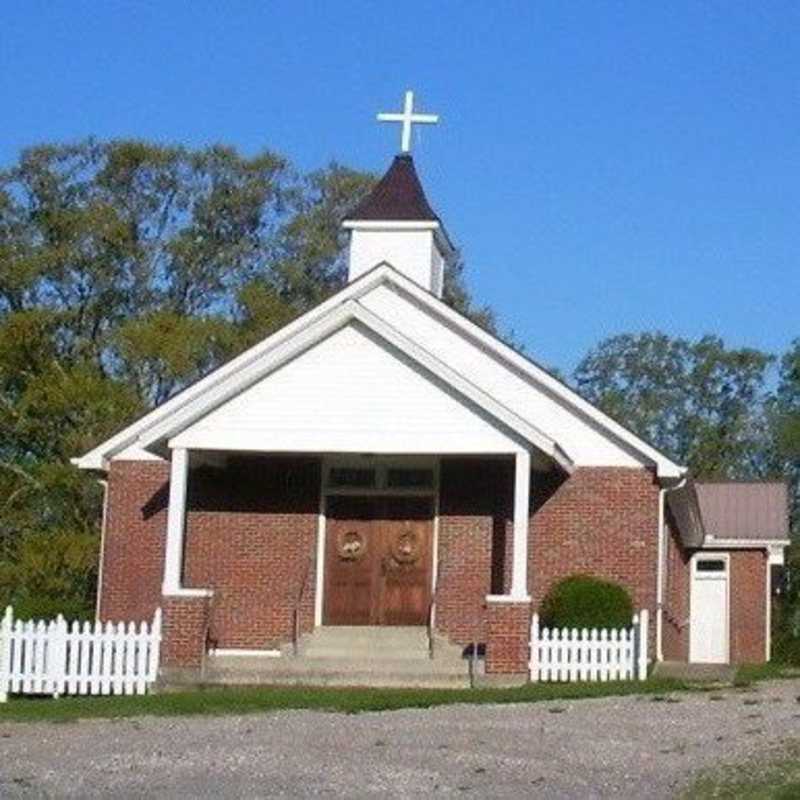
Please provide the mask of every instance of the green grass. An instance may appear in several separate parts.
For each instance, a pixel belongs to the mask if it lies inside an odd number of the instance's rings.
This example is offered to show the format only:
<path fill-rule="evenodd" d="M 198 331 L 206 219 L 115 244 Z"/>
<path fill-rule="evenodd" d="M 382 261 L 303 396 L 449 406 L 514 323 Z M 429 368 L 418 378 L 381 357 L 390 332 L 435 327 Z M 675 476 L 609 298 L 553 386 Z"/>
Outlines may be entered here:
<path fill-rule="evenodd" d="M 800 740 L 784 745 L 784 751 L 769 758 L 716 770 L 701 776 L 685 794 L 685 800 L 735 799 L 740 800 L 796 800 L 800 795 Z"/>
<path fill-rule="evenodd" d="M 773 662 L 762 664 L 741 665 L 737 670 L 734 682 L 736 686 L 748 685 L 756 681 L 789 678 L 800 678 L 800 668 L 779 663 Z"/>
<path fill-rule="evenodd" d="M 161 716 L 204 714 L 209 715 L 240 714 L 297 709 L 308 709 L 352 713 L 433 707 L 453 704 L 524 703 L 631 695 L 656 695 L 660 699 L 671 692 L 693 688 L 679 681 L 663 679 L 651 679 L 644 682 L 575 683 L 541 683 L 503 689 L 355 689 L 291 687 L 267 687 L 210 689 L 128 697 L 63 697 L 56 700 L 48 698 L 12 697 L 7 704 L 0 705 L 0 723 L 11 721 L 40 721 L 67 722 L 85 718 L 118 718 L 150 715 Z"/>

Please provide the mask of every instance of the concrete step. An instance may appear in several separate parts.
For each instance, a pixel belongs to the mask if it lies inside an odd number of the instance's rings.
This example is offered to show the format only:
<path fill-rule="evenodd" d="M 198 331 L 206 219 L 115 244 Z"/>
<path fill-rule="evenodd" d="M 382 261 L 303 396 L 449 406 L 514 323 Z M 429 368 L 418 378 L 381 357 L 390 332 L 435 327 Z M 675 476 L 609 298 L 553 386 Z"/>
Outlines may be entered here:
<path fill-rule="evenodd" d="M 305 674 L 292 672 L 269 674 L 241 672 L 229 673 L 210 670 L 192 686 L 314 686 L 378 688 L 411 688 L 450 689 L 469 688 L 470 680 L 468 675 L 437 674 L 378 674 L 354 671 Z M 163 688 L 168 690 L 177 687 L 167 683 Z"/>
<path fill-rule="evenodd" d="M 448 661 L 375 658 L 370 659 L 287 657 L 270 658 L 243 656 L 208 656 L 201 683 L 212 685 L 315 685 L 397 687 L 405 686 L 422 687 L 464 687 L 469 685 L 469 663 L 463 659 L 459 662 Z"/>
<path fill-rule="evenodd" d="M 253 656 L 208 656 L 206 660 L 206 669 L 229 673 L 239 671 L 262 673 L 266 675 L 278 672 L 290 672 L 307 673 L 333 671 L 338 672 L 353 672 L 368 671 L 374 673 L 420 674 L 424 673 L 449 674 L 457 674 L 468 673 L 470 663 L 464 659 L 411 659 L 400 657 L 342 658 L 301 656 L 296 658 L 283 656 L 272 658 Z"/>
<path fill-rule="evenodd" d="M 469 661 L 462 656 L 462 648 L 451 644 L 441 636 L 434 639 L 434 658 L 431 658 L 427 627 L 372 627 L 339 626 L 320 628 L 302 637 L 298 656 L 294 655 L 291 647 L 284 647 L 280 657 L 237 655 L 208 655 L 201 683 L 212 685 L 294 685 L 457 688 L 469 686 Z"/>
<path fill-rule="evenodd" d="M 277 657 L 246 655 L 208 655 L 202 675 L 188 676 L 189 680 L 206 685 L 284 685 L 461 688 L 470 685 L 470 663 L 463 655 L 461 647 L 453 645 L 440 635 L 434 638 L 434 658 L 431 654 L 427 628 L 420 626 L 375 627 L 367 626 L 338 626 L 319 628 L 301 638 L 299 652 L 295 657 L 292 646 L 282 647 L 282 655 Z M 165 682 L 174 686 L 179 682 L 174 679 Z"/>
<path fill-rule="evenodd" d="M 313 633 L 304 635 L 300 641 L 299 652 L 304 657 L 315 658 L 392 659 L 424 660 L 429 659 L 429 644 L 427 628 L 421 627 L 387 626 L 383 627 L 361 626 L 337 626 L 317 628 Z M 287 655 L 292 654 L 292 647 L 284 647 L 282 652 Z"/>

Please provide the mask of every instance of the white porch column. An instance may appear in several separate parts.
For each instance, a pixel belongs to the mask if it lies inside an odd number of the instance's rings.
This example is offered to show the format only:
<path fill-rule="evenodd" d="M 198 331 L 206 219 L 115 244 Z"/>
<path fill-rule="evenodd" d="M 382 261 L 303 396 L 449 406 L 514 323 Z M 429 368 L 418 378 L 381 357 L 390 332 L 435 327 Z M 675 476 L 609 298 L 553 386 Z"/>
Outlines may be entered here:
<path fill-rule="evenodd" d="M 163 589 L 163 595 L 173 595 L 181 593 L 182 565 L 186 510 L 186 496 L 188 472 L 188 450 L 184 448 L 174 448 L 172 452 L 169 491 L 169 499 Z"/>
<path fill-rule="evenodd" d="M 530 455 L 528 451 L 517 452 L 515 459 L 515 478 L 514 501 L 513 532 L 512 577 L 510 595 L 513 599 L 525 601 L 529 600 L 527 581 L 528 553 L 528 539 L 530 504 L 529 500 L 531 468 Z"/>

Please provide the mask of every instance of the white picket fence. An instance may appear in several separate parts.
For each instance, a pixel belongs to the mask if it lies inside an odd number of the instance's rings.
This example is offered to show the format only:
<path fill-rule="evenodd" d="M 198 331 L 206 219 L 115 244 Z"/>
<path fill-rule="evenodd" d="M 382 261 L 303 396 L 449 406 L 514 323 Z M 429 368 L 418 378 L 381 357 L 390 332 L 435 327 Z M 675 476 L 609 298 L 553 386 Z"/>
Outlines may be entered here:
<path fill-rule="evenodd" d="M 530 675 L 532 681 L 597 681 L 647 679 L 648 610 L 644 609 L 633 618 L 631 627 L 624 629 L 562 629 L 541 627 L 538 614 L 533 615 L 531 629 L 531 642 Z"/>
<path fill-rule="evenodd" d="M 64 694 L 95 695 L 120 694 L 144 694 L 157 677 L 161 636 L 161 610 L 156 610 L 152 623 L 141 622 L 137 629 L 136 623 L 67 622 L 62 616 L 48 622 L 14 620 L 12 607 L 8 607 L 0 625 L 0 702 L 6 702 L 9 693 L 60 695 Z"/>

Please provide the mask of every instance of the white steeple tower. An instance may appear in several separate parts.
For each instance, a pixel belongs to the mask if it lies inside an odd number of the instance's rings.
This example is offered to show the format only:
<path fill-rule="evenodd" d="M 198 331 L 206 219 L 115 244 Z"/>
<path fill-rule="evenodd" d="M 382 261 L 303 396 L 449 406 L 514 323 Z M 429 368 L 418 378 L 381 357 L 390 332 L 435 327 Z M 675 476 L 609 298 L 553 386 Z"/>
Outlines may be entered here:
<path fill-rule="evenodd" d="M 386 262 L 438 297 L 442 295 L 444 272 L 447 262 L 453 253 L 453 248 L 439 219 L 428 203 L 409 152 L 411 125 L 417 123 L 433 124 L 439 120 L 436 115 L 413 113 L 413 93 L 407 91 L 404 111 L 399 114 L 378 114 L 379 121 L 402 122 L 401 153 L 396 156 L 389 169 L 373 190 L 344 220 L 343 226 L 351 231 L 349 261 L 349 281 L 353 280 L 381 263 Z"/>

